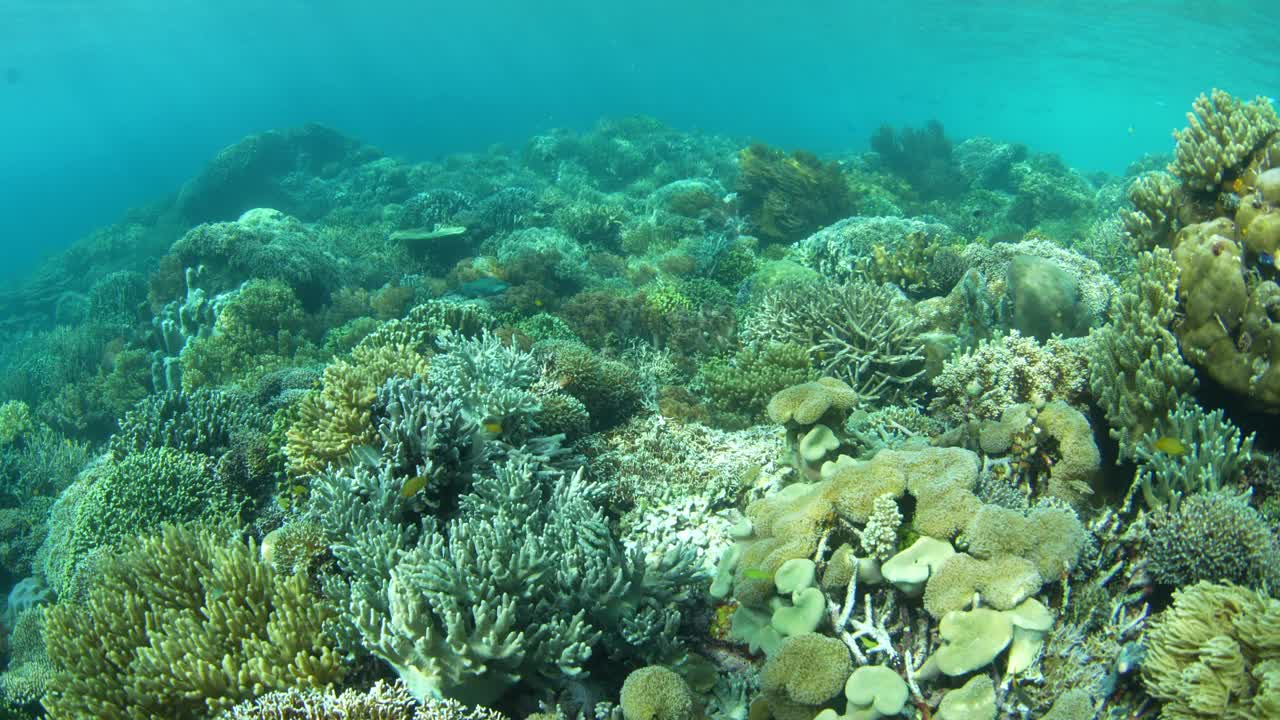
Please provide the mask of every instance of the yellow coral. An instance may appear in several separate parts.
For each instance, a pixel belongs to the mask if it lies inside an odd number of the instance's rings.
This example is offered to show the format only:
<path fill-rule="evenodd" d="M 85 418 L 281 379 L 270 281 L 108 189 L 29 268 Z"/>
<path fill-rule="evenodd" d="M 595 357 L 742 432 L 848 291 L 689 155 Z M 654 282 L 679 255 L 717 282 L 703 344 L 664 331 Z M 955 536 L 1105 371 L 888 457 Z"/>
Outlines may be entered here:
<path fill-rule="evenodd" d="M 391 377 L 410 377 L 426 373 L 429 367 L 428 357 L 415 348 L 404 344 L 372 342 L 372 337 L 354 348 L 350 359 L 338 359 L 325 369 L 322 387 L 305 398 L 300 405 L 300 417 L 288 431 L 285 451 L 289 470 L 294 476 L 306 476 L 323 470 L 327 465 L 344 459 L 353 448 L 375 442 L 376 434 L 372 419 L 372 407 L 379 386 Z"/>
<path fill-rule="evenodd" d="M 178 720 L 206 718 L 239 702 L 273 690 L 302 686 L 322 688 L 341 679 L 344 668 L 323 626 L 333 618 L 333 609 L 312 593 L 306 575 L 278 578 L 252 545 L 224 540 L 211 530 L 167 526 L 160 535 L 139 539 L 105 561 L 102 572 L 84 604 L 61 603 L 48 611 L 48 653 L 56 671 L 44 703 L 53 720 L 94 717 L 103 720 L 128 720 L 163 717 Z"/>

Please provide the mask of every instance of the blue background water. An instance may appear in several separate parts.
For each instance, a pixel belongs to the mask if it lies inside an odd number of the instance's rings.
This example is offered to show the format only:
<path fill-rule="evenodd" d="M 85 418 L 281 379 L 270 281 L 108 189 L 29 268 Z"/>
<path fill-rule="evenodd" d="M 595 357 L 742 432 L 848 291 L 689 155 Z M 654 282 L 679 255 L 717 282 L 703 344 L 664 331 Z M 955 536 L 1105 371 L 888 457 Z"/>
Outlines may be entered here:
<path fill-rule="evenodd" d="M 829 150 L 861 148 L 879 123 L 916 125 L 938 118 L 953 138 L 984 134 L 1059 153 L 1076 168 L 1118 172 L 1143 153 L 1170 151 L 1170 136 L 1197 94 L 1218 85 L 1238 95 L 1280 95 L 1280 58 L 1274 51 L 1274 17 L 1263 2 L 865 2 L 826 0 L 652 0 L 641 3 L 571 0 L 439 0 L 299 1 L 9 0 L 0 7 L 0 274 L 13 273 L 136 205 L 173 191 L 222 146 L 264 129 L 318 121 L 412 160 L 521 140 L 549 126 L 589 128 L 600 115 L 649 113 L 677 127 L 749 136 L 784 146 Z"/>

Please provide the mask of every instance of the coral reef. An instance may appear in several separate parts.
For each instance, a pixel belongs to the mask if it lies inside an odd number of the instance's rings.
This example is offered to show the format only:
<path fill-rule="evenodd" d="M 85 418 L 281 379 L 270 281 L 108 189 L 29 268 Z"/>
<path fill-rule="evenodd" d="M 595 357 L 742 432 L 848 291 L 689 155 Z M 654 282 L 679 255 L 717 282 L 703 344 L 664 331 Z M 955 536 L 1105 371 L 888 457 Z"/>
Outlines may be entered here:
<path fill-rule="evenodd" d="M 1237 717 L 1264 717 L 1280 712 L 1280 680 L 1276 676 L 1277 642 L 1276 619 L 1280 614 L 1280 601 L 1261 593 L 1229 585 L 1201 582 L 1175 593 L 1173 606 L 1153 620 L 1146 634 L 1147 653 L 1142 665 L 1142 676 L 1147 692 L 1163 703 L 1163 714 L 1186 718 Z"/>
<path fill-rule="evenodd" d="M 761 238 L 773 242 L 789 242 L 802 238 L 822 226 L 840 219 L 852 210 L 852 201 L 846 181 L 835 163 L 823 163 L 811 153 L 799 150 L 788 156 L 779 150 L 757 143 L 741 150 L 738 156 L 739 172 L 736 187 L 740 206 Z"/>
<path fill-rule="evenodd" d="M 587 131 L 549 130 L 521 145 L 409 163 L 318 126 L 265 132 L 229 146 L 180 191 L 90 234 L 0 295 L 0 579 L 7 590 L 0 716 L 71 718 L 537 718 L 773 720 L 912 718 L 1270 717 L 1280 712 L 1275 652 L 1280 466 L 1268 417 L 1280 408 L 1280 124 L 1270 103 L 1215 92 L 1197 99 L 1168 156 L 1139 158 L 1121 175 L 1073 170 L 1055 155 L 991 137 L 947 138 L 940 125 L 878 131 L 867 148 L 824 157 L 670 128 L 651 118 L 610 119 Z"/>
<path fill-rule="evenodd" d="M 278 577 L 258 557 L 257 548 L 205 530 L 167 526 L 160 534 L 131 542 L 105 561 L 83 604 L 63 601 L 48 611 L 48 652 L 54 671 L 43 703 L 51 718 L 138 718 L 142 717 L 205 718 L 266 692 L 300 686 L 318 688 L 340 680 L 345 668 L 322 626 L 333 617 L 333 608 L 312 594 L 306 576 Z"/>

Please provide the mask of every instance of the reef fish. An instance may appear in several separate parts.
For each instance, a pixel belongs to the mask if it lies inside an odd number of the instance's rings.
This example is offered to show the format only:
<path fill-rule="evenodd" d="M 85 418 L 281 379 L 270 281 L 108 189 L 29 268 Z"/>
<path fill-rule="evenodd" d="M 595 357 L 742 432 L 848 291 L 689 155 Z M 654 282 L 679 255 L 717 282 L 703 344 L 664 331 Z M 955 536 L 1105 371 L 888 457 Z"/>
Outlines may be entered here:
<path fill-rule="evenodd" d="M 420 475 L 416 475 L 406 480 L 403 485 L 399 495 L 403 498 L 408 498 L 412 497 L 422 490 L 427 485 L 427 477 Z"/>
<path fill-rule="evenodd" d="M 1177 456 L 1186 453 L 1186 447 L 1181 441 L 1176 438 L 1168 436 L 1162 436 L 1153 443 L 1153 449 L 1162 453 Z"/>
<path fill-rule="evenodd" d="M 501 294 L 508 289 L 509 284 L 502 280 L 490 277 L 486 277 L 466 282 L 460 285 L 457 292 L 465 297 L 474 298 L 479 298 Z"/>

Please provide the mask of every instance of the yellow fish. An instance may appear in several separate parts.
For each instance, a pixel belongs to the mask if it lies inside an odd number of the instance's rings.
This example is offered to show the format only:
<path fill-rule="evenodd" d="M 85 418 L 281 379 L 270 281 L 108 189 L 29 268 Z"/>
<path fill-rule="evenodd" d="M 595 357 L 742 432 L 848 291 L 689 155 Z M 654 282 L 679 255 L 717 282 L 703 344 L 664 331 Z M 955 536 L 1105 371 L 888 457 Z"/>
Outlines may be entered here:
<path fill-rule="evenodd" d="M 749 579 L 762 580 L 768 580 L 772 579 L 772 575 L 763 569 L 755 568 L 750 568 L 744 571 L 744 576 Z"/>
<path fill-rule="evenodd" d="M 1184 454 L 1187 449 L 1183 443 L 1176 438 L 1168 436 L 1162 436 L 1153 443 L 1153 447 L 1156 451 L 1170 455 L 1178 456 Z"/>
<path fill-rule="evenodd" d="M 400 492 L 401 498 L 410 498 L 422 490 L 427 483 L 427 477 L 419 475 L 410 478 L 405 481 Z"/>
<path fill-rule="evenodd" d="M 492 421 L 483 424 L 484 429 L 490 433 L 495 434 L 500 434 L 502 431 L 502 426 L 500 422 Z"/>

